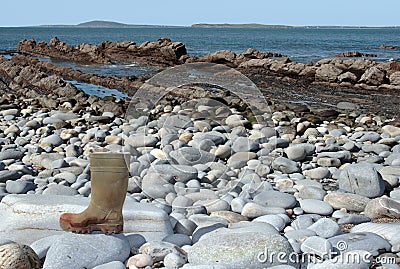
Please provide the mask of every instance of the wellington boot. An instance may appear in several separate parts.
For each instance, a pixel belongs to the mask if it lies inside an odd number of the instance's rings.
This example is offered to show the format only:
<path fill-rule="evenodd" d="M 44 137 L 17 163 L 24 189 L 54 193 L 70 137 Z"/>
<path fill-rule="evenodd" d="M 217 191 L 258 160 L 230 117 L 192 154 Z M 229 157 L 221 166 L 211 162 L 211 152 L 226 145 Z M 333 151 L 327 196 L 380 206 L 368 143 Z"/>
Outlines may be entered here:
<path fill-rule="evenodd" d="M 91 185 L 91 198 L 89 206 L 82 212 L 77 214 L 71 213 L 65 213 L 60 216 L 60 226 L 65 230 L 80 233 L 90 233 L 97 230 L 106 234 L 119 233 L 123 230 L 123 223 L 122 208 L 126 195 L 128 183 L 128 174 L 129 154 L 117 153 L 94 153 L 90 155 Z"/>

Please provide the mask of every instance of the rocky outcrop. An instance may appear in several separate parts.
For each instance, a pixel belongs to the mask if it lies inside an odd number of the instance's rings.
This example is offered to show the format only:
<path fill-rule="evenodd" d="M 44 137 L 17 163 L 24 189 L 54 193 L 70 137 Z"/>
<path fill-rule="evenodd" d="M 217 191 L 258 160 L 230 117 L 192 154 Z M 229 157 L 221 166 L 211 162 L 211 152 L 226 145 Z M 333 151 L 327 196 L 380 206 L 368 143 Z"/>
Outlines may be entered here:
<path fill-rule="evenodd" d="M 283 57 L 283 55 L 281 54 L 269 52 L 261 52 L 253 48 L 249 48 L 242 53 L 238 54 L 228 50 L 222 50 L 210 53 L 201 57 L 196 61 L 203 62 L 207 62 L 220 64 L 224 64 L 230 67 L 237 67 L 243 63 L 250 61 L 253 63 L 256 63 L 256 60 L 262 60 L 267 59 L 273 57 Z M 263 64 L 259 65 L 260 66 Z"/>
<path fill-rule="evenodd" d="M 7 60 L 0 62 L 0 85 L 3 85 L 0 90 L 2 94 L 0 101 L 0 109 L 11 108 L 18 108 L 23 109 L 21 100 L 29 98 L 30 104 L 34 106 L 39 105 L 45 108 L 50 109 L 58 108 L 74 112 L 88 109 L 96 115 L 101 115 L 102 112 L 107 111 L 113 112 L 116 115 L 122 115 L 129 102 L 122 100 L 115 102 L 110 101 L 93 96 L 90 96 L 79 90 L 70 83 L 64 81 L 70 79 L 71 74 L 67 76 L 68 70 L 65 70 L 64 76 L 58 74 L 54 74 L 55 68 L 50 73 L 50 69 L 55 65 L 48 63 L 40 62 L 34 59 L 23 56 L 16 56 L 11 60 Z M 105 83 L 108 81 L 117 84 L 112 78 L 93 76 L 86 74 L 87 78 L 94 81 L 98 80 Z M 50 64 L 49 69 L 43 68 L 41 64 Z"/>
<path fill-rule="evenodd" d="M 139 45 L 133 42 L 110 42 L 106 41 L 97 45 L 91 44 L 80 44 L 74 47 L 61 41 L 56 36 L 47 44 L 44 42 L 37 42 L 33 39 L 20 41 L 17 46 L 17 50 L 21 53 L 29 54 L 39 56 L 43 56 L 58 59 L 72 61 L 83 63 L 108 64 L 114 61 L 131 62 L 137 62 L 145 64 L 171 66 L 180 63 L 180 57 L 187 55 L 186 49 L 184 44 L 180 42 L 173 42 L 167 38 L 162 38 L 154 42 L 145 42 Z"/>
<path fill-rule="evenodd" d="M 377 55 L 375 54 L 367 54 L 356 51 L 348 51 L 350 52 L 345 52 L 336 54 L 333 56 L 338 57 L 377 57 Z"/>

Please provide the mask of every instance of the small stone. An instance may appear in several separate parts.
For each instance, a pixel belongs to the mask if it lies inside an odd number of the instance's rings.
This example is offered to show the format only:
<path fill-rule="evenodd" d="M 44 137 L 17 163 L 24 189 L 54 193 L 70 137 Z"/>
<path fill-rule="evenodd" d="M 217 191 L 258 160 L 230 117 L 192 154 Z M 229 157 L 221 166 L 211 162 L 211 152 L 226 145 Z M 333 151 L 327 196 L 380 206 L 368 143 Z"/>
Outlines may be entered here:
<path fill-rule="evenodd" d="M 361 195 L 350 193 L 335 192 L 331 192 L 324 197 L 324 201 L 331 205 L 334 209 L 338 209 L 345 208 L 350 211 L 354 211 L 359 212 L 364 211 L 365 207 L 370 200 L 370 199 Z"/>
<path fill-rule="evenodd" d="M 312 186 L 307 186 L 299 190 L 299 197 L 303 199 L 310 199 L 323 200 L 327 192 L 321 188 L 316 187 Z"/>
<path fill-rule="evenodd" d="M 396 219 L 400 218 L 400 202 L 398 202 L 392 199 L 383 197 L 379 197 L 381 198 L 376 198 L 369 201 L 366 206 L 364 211 L 366 216 L 372 219 L 376 219 L 386 217 Z"/>
<path fill-rule="evenodd" d="M 304 160 L 307 155 L 306 154 L 305 149 L 300 147 L 295 147 L 293 146 L 286 149 L 285 148 L 285 152 L 287 156 L 290 160 L 296 161 L 300 161 Z"/>
<path fill-rule="evenodd" d="M 277 191 L 269 190 L 268 191 L 264 191 L 258 194 L 253 198 L 254 202 L 264 206 L 273 207 L 279 207 L 287 209 L 288 208 L 293 208 L 297 203 L 297 202 L 293 195 Z"/>
<path fill-rule="evenodd" d="M 308 229 L 313 231 L 319 236 L 325 238 L 329 238 L 333 236 L 335 236 L 341 233 L 341 230 L 339 225 L 334 221 L 328 218 L 320 218 L 320 219 L 315 222 L 315 223 L 308 227 Z"/>
<path fill-rule="evenodd" d="M 326 239 L 322 237 L 316 236 L 311 236 L 306 239 L 301 245 L 301 251 L 305 254 L 311 255 L 315 255 L 322 258 L 329 258 L 332 251 L 332 246 L 330 242 Z"/>
<path fill-rule="evenodd" d="M 256 203 L 248 202 L 243 208 L 241 214 L 246 217 L 251 218 L 255 218 L 263 215 L 274 214 L 281 214 L 279 213 L 285 214 L 286 212 L 284 208 L 280 207 L 274 207 L 262 206 Z"/>
<path fill-rule="evenodd" d="M 140 268 L 153 265 L 153 260 L 151 256 L 147 254 L 138 254 L 129 258 L 126 263 L 126 267 L 130 268 L 132 266 L 136 266 L 134 267 Z"/>
<path fill-rule="evenodd" d="M 283 173 L 288 174 L 300 172 L 300 169 L 297 163 L 284 157 L 278 157 L 273 161 L 272 166 L 273 169 L 280 171 Z"/>
<path fill-rule="evenodd" d="M 349 192 L 361 195 L 366 197 L 371 198 L 377 197 L 382 195 L 385 189 L 384 182 L 380 173 L 378 173 L 376 169 L 367 163 L 358 163 L 349 165 L 343 169 L 338 180 L 339 188 L 343 189 Z"/>
<path fill-rule="evenodd" d="M 34 183 L 25 180 L 21 180 L 11 181 L 10 180 L 6 182 L 6 189 L 8 193 L 15 194 L 24 194 L 31 190 L 34 190 L 36 186 L 35 185 Z"/>
<path fill-rule="evenodd" d="M 329 215 L 333 212 L 333 208 L 327 203 L 326 202 L 314 199 L 305 199 L 300 201 L 300 205 L 304 212 L 308 213 L 312 213 L 322 215 Z"/>
<path fill-rule="evenodd" d="M 182 268 L 183 265 L 187 263 L 187 259 L 186 255 L 179 255 L 176 253 L 170 253 L 166 255 L 164 259 L 164 266 L 167 268 L 175 269 Z"/>

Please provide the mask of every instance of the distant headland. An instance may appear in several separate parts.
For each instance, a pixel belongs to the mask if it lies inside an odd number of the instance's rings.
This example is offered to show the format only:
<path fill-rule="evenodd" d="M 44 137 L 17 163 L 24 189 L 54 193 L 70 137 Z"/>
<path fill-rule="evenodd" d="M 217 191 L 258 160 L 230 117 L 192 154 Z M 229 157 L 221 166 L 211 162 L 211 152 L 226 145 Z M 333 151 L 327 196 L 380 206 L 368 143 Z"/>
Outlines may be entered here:
<path fill-rule="evenodd" d="M 328 26 L 301 26 L 279 25 L 274 25 L 254 23 L 233 24 L 229 23 L 221 23 L 217 24 L 205 23 L 197 23 L 190 26 L 184 26 L 162 25 L 151 25 L 129 24 L 122 23 L 118 22 L 99 20 L 95 20 L 72 25 L 39 25 L 39 27 L 60 28 L 263 28 L 267 29 L 276 28 L 340 28 L 338 29 L 351 28 L 359 29 L 368 28 L 399 28 L 399 26 L 374 27 L 370 26 L 334 26 L 336 25 Z"/>

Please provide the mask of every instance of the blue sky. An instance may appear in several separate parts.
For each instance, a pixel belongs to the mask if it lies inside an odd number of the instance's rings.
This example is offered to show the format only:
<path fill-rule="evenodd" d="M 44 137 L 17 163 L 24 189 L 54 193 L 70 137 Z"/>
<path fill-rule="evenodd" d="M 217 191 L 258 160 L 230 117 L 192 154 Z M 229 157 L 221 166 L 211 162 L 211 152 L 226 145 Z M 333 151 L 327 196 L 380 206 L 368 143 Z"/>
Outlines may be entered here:
<path fill-rule="evenodd" d="M 69 0 L 65 1 L 45 0 L 34 1 L 30 0 L 21 0 L 17 1 L 3 0 L 1 6 L 0 26 L 21 26 L 51 24 L 73 24 L 93 20 L 108 20 L 132 24 L 186 25 L 190 25 L 194 23 L 256 23 L 294 25 L 342 25 L 365 26 L 400 26 L 399 9 L 400 11 L 400 0 L 334 0 L 329 1 L 321 0 L 288 0 L 284 1 L 254 0 L 239 1 L 231 0 L 204 0 L 200 1 L 182 0 L 127 0 L 123 1 L 113 0 Z"/>

